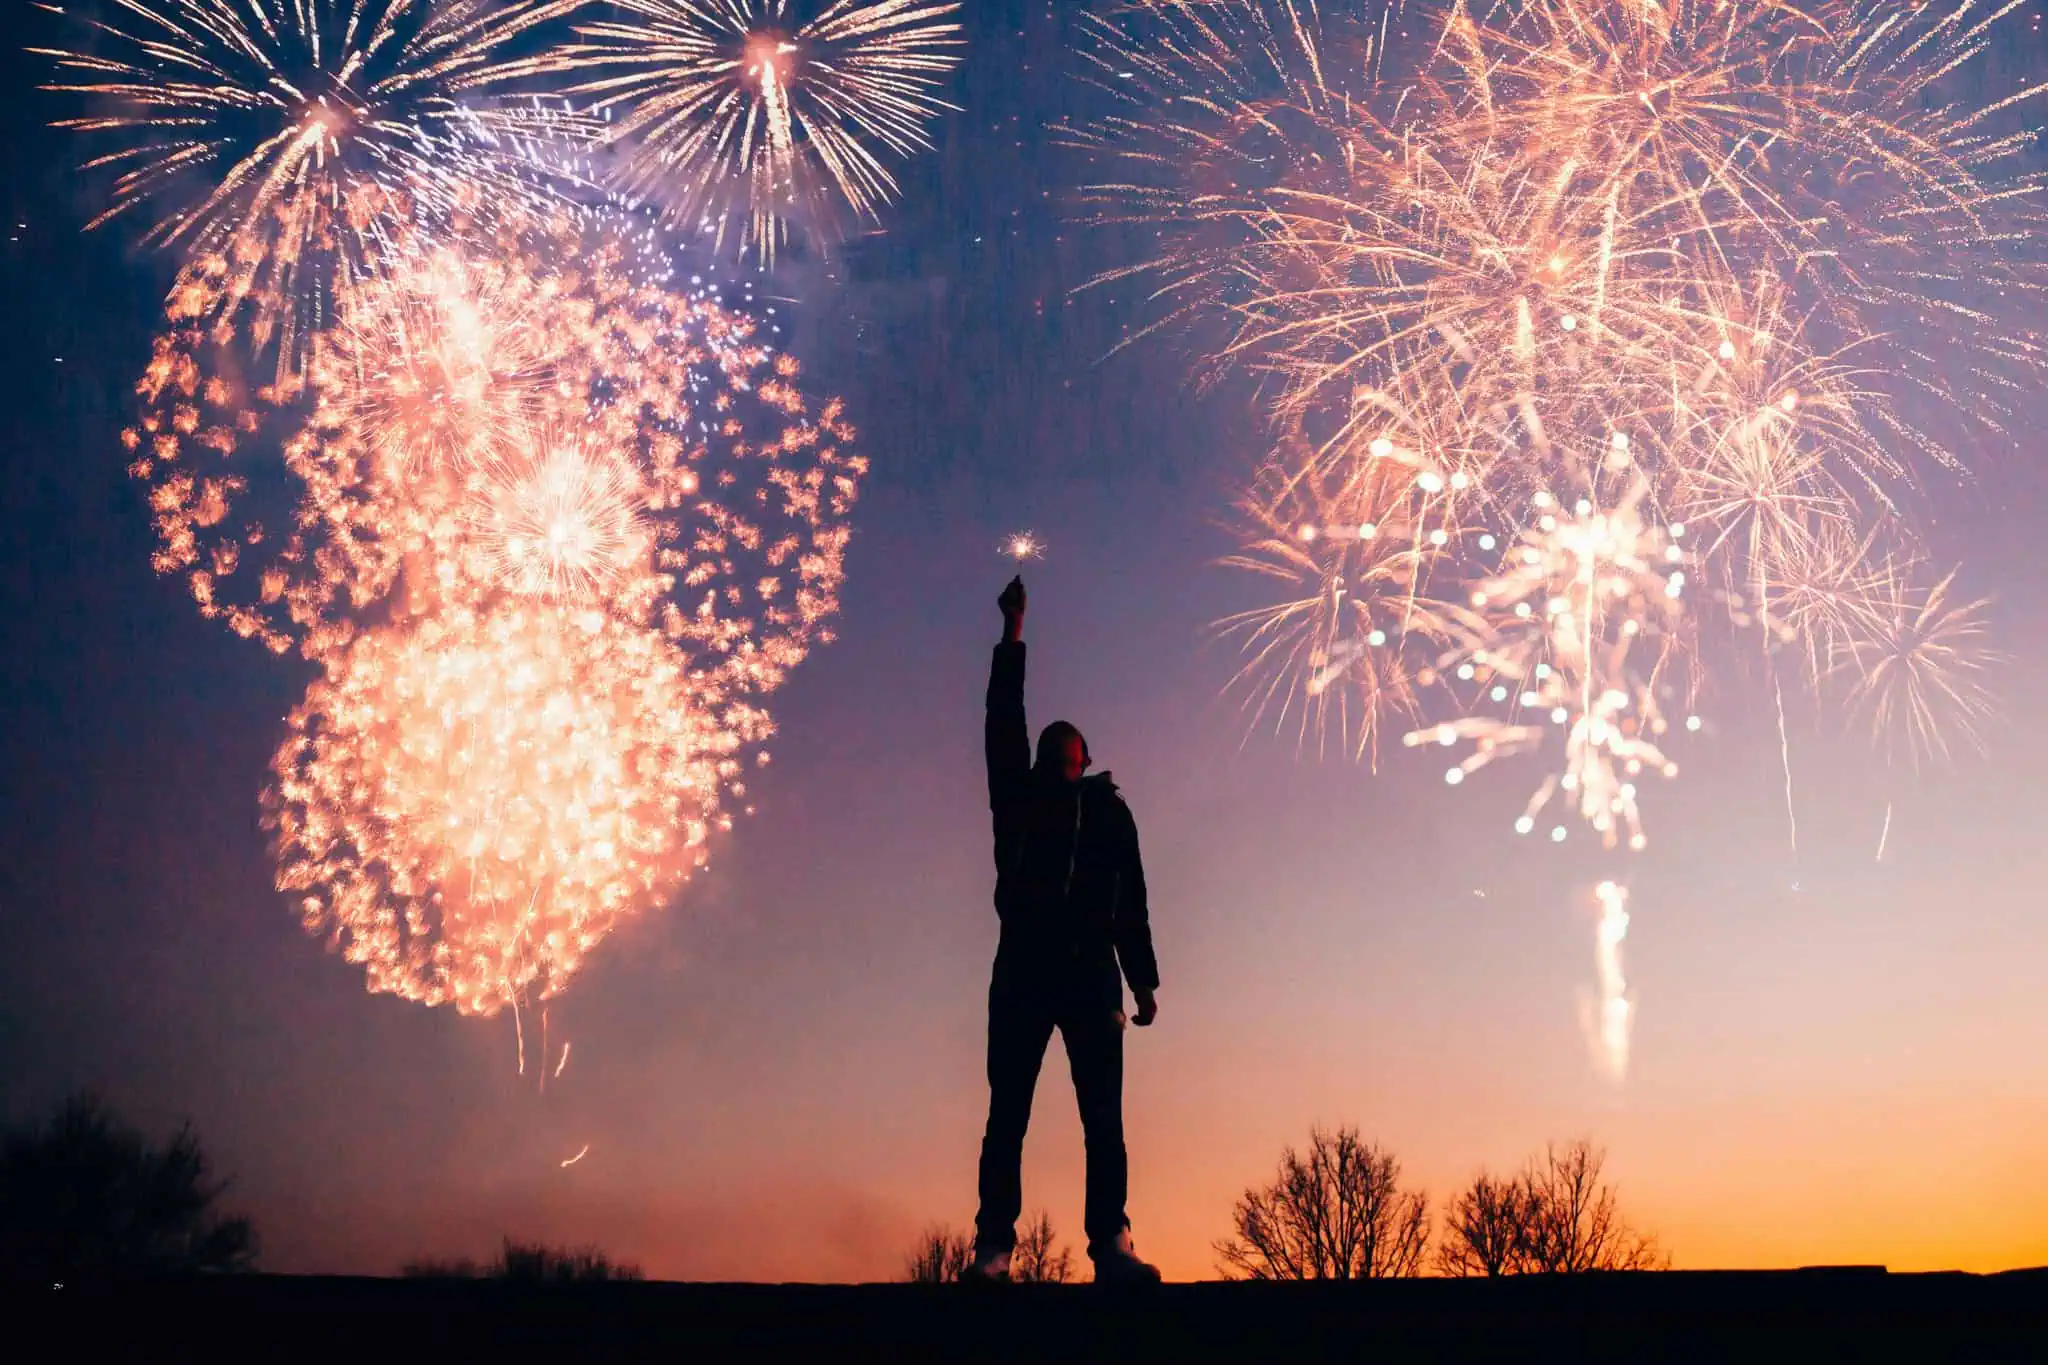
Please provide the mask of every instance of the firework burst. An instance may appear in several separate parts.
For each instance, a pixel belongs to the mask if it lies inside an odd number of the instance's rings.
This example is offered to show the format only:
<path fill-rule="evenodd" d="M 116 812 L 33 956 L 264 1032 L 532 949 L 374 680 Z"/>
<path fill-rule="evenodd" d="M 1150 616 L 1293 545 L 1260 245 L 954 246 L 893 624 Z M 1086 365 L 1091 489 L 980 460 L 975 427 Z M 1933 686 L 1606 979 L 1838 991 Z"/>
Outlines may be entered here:
<path fill-rule="evenodd" d="M 904 157 L 929 146 L 927 124 L 948 106 L 937 92 L 958 61 L 960 5 L 949 0 L 829 0 L 804 19 L 787 0 L 616 0 L 620 18 L 578 25 L 578 41 L 524 66 L 530 72 L 569 72 L 577 78 L 566 93 L 589 100 L 592 114 L 612 120 L 607 136 L 624 150 L 624 187 L 667 205 L 672 219 L 690 228 L 709 222 L 719 237 L 771 259 L 794 225 L 829 239 L 841 217 L 833 202 L 870 221 L 899 189 L 885 157 Z"/>
<path fill-rule="evenodd" d="M 1147 228 L 1158 250 L 1102 278 L 1144 282 L 1166 323 L 1192 328 L 1209 363 L 1257 374 L 1283 451 L 1253 480 L 1237 565 L 1283 585 L 1271 603 L 1222 622 L 1243 641 L 1253 713 L 1315 735 L 1334 718 L 1363 758 L 1384 719 L 1413 717 L 1406 743 L 1466 750 L 1445 776 L 1454 786 L 1511 755 L 1562 752 L 1516 825 L 1524 834 L 1560 798 L 1610 847 L 1645 843 L 1637 780 L 1677 771 L 1665 747 L 1704 678 L 1744 653 L 1763 658 L 1783 731 L 1781 655 L 1818 688 L 1842 680 L 1874 725 L 1920 757 L 1939 754 L 1944 729 L 1970 734 L 1986 713 L 1982 603 L 1959 605 L 1950 579 L 1915 589 L 1917 480 L 2012 427 L 2018 395 L 2042 389 L 2048 360 L 2020 312 L 2044 296 L 2038 236 L 2048 192 L 2018 110 L 2048 85 L 1983 97 L 1972 71 L 2021 6 L 1829 0 L 1511 0 L 1337 9 L 1276 0 L 1156 0 L 1087 19 L 1083 44 L 1105 112 L 1066 133 L 1096 168 L 1087 199 L 1098 220 Z M 1603 1028 L 1604 1062 L 1618 1071 L 1627 1054 Z M 1618 955 L 1602 990 L 1619 1000 Z M 1626 925 L 1617 890 L 1605 922 Z"/>
<path fill-rule="evenodd" d="M 647 491 L 631 461 L 586 439 L 558 432 L 542 432 L 506 457 L 481 467 L 472 482 L 473 498 L 465 521 L 493 580 L 513 595 L 590 603 L 610 601 L 619 582 L 637 566 L 651 563 L 653 547 L 646 516 Z"/>
<path fill-rule="evenodd" d="M 587 609 L 518 600 L 484 610 L 448 604 L 365 633 L 335 654 L 292 717 L 265 802 L 279 863 L 277 885 L 293 897 L 306 927 L 366 971 L 369 989 L 478 1016 L 561 992 L 591 950 L 623 919 L 665 904 L 704 860 L 707 839 L 730 822 L 720 809 L 722 794 L 744 795 L 734 734 L 696 702 L 684 657 L 660 634 Z"/>
<path fill-rule="evenodd" d="M 214 283 L 201 291 L 217 327 L 246 327 L 259 349 L 275 341 L 288 370 L 313 329 L 323 325 L 335 288 L 376 269 L 384 231 L 395 220 L 422 220 L 450 209 L 485 180 L 501 195 L 520 183 L 496 148 L 521 119 L 475 97 L 497 80 L 503 54 L 524 35 L 579 6 L 576 0 L 116 0 L 109 20 L 86 19 L 76 47 L 33 49 L 54 61 L 61 77 L 46 88 L 86 100 L 91 112 L 59 122 L 108 146 L 86 168 L 114 172 L 112 203 L 92 225 L 126 214 L 154 213 L 145 241 L 185 251 Z"/>
<path fill-rule="evenodd" d="M 865 468 L 836 401 L 813 407 L 800 391 L 796 364 L 758 339 L 756 323 L 703 290 L 684 296 L 647 281 L 646 258 L 580 213 L 506 211 L 459 245 L 426 233 L 339 296 L 338 316 L 291 383 L 252 384 L 241 376 L 246 354 L 190 321 L 167 332 L 141 385 L 145 417 L 127 436 L 135 474 L 150 485 L 162 571 L 185 577 L 203 613 L 280 652 L 296 647 L 323 670 L 291 720 L 265 807 L 276 836 L 279 888 L 292 896 L 307 927 L 364 969 L 371 989 L 479 1015 L 557 994 L 613 926 L 671 900 L 732 816 L 775 728 L 766 701 L 814 645 L 831 638 L 852 509 Z M 275 443 L 282 461 L 248 458 Z"/>
<path fill-rule="evenodd" d="M 567 214 L 546 214 L 499 227 L 485 252 L 431 247 L 344 294 L 336 328 L 323 335 L 301 385 L 251 384 L 241 377 L 239 348 L 217 345 L 195 324 L 165 333 L 141 386 L 146 415 L 127 436 L 135 474 L 150 485 L 163 572 L 185 575 L 203 612 L 274 649 L 319 653 L 346 638 L 364 612 L 402 591 L 409 570 L 503 586 L 540 574 L 559 590 L 600 570 L 610 547 L 647 542 L 646 570 L 618 578 L 618 610 L 642 616 L 664 600 L 669 635 L 703 645 L 724 669 L 768 682 L 800 658 L 834 611 L 848 514 L 864 464 L 843 451 L 850 434 L 835 402 L 811 413 L 796 384 L 796 365 L 758 340 L 755 323 L 703 294 L 683 297 L 638 282 L 633 258 Z M 548 509 L 602 514 L 547 552 L 526 535 Z M 281 468 L 237 453 L 274 442 L 284 451 Z"/>
<path fill-rule="evenodd" d="M 2003 656 L 1989 644 L 1988 601 L 1958 596 L 1954 571 L 1927 586 L 1914 581 L 1916 565 L 1886 565 L 1881 594 L 1863 604 L 1863 628 L 1847 645 L 1839 668 L 1848 672 L 1851 706 L 1870 723 L 1875 740 L 1914 765 L 1949 756 L 1952 739 L 1981 749 L 1983 724 L 1994 711 L 1988 675 Z"/>
<path fill-rule="evenodd" d="M 1242 633 L 1261 714 L 1282 701 L 1305 717 L 1347 673 L 1397 711 L 1415 707 L 1411 668 L 1384 673 L 1338 618 L 1372 603 L 1389 618 L 1447 597 L 1460 574 L 1497 596 L 1475 547 L 1482 533 L 1548 558 L 1556 544 L 1530 545 L 1532 494 L 1608 511 L 1626 479 L 1643 527 L 1685 531 L 1695 608 L 1724 607 L 1729 628 L 1771 652 L 1796 639 L 1816 681 L 1847 657 L 1876 658 L 1870 623 L 1885 557 L 1910 544 L 1915 465 L 1960 463 L 1931 426 L 2004 422 L 2015 365 L 2038 381 L 2045 371 L 2025 329 L 1986 322 L 2043 291 L 2033 239 L 2042 180 L 2023 158 L 2029 139 L 2002 119 L 2039 89 L 1960 103 L 1946 83 L 1982 56 L 2014 6 L 1733 3 L 1622 4 L 1599 0 L 1423 7 L 1358 16 L 1271 0 L 1167 0 L 1088 19 L 1083 42 L 1109 111 L 1067 134 L 1104 173 L 1087 193 L 1100 218 L 1152 227 L 1160 252 L 1110 276 L 1149 278 L 1169 320 L 1227 319 L 1216 359 L 1257 369 L 1292 454 L 1257 479 L 1240 565 L 1311 589 L 1224 623 Z M 1433 506 L 1380 494 L 1370 509 L 1289 506 L 1381 485 L 1387 462 L 1399 461 Z M 1389 521 L 1397 507 L 1420 522 L 1376 543 L 1343 536 L 1347 523 Z M 1937 391 L 1954 422 L 1908 421 L 1901 397 Z M 1688 611 L 1687 640 L 1705 640 L 1715 626 Z M 1429 573 L 1394 561 L 1429 552 Z M 1580 727 L 1597 706 L 1568 707 Z"/>

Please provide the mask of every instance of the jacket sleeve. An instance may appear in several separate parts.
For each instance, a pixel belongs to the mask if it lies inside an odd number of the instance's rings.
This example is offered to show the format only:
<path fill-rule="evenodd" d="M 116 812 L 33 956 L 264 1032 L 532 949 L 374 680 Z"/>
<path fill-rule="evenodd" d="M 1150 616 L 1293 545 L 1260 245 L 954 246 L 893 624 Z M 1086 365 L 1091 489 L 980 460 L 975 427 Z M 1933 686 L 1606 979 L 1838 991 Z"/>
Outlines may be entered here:
<path fill-rule="evenodd" d="M 994 651 L 986 701 L 985 744 L 991 812 L 998 841 L 1009 832 L 1022 790 L 1029 779 L 1030 753 L 1024 702 L 1026 647 L 1021 641 L 999 644 Z"/>
<path fill-rule="evenodd" d="M 1149 905 L 1135 820 L 1124 806 L 1123 855 L 1113 929 L 1116 949 L 1125 979 L 1133 991 L 1155 991 L 1159 985 L 1159 976 L 1149 923 Z"/>

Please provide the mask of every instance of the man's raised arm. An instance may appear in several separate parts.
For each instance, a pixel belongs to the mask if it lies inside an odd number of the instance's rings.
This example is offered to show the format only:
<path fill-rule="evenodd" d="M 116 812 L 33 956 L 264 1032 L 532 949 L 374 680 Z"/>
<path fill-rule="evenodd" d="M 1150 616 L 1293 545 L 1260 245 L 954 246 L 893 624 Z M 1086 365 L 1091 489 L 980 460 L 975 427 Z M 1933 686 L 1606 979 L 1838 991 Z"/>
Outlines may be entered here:
<path fill-rule="evenodd" d="M 1011 804 L 1019 788 L 1029 778 L 1030 754 L 1024 702 L 1026 652 L 1021 636 L 1027 594 L 1019 576 L 1007 586 L 997 601 L 1004 618 L 1004 637 L 994 652 L 986 702 L 985 745 L 992 813 L 1001 816 Z"/>

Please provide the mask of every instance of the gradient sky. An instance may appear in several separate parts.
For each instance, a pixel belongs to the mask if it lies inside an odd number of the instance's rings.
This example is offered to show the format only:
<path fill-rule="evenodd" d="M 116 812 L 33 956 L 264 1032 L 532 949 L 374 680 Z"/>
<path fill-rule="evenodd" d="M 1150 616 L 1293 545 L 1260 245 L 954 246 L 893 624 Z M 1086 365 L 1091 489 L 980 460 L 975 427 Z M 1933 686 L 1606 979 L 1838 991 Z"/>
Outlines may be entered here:
<path fill-rule="evenodd" d="M 1397 752 L 1374 774 L 1246 729 L 1224 689 L 1234 662 L 1204 624 L 1257 598 L 1222 568 L 1221 513 L 1261 446 L 1243 394 L 1190 387 L 1187 349 L 1171 338 L 1107 354 L 1144 312 L 1133 298 L 1070 291 L 1124 247 L 1063 222 L 1081 169 L 1042 132 L 1075 98 L 1063 5 L 971 0 L 972 53 L 938 152 L 913 166 L 889 232 L 835 272 L 796 262 L 778 284 L 804 299 L 795 343 L 815 387 L 845 393 L 875 471 L 858 518 L 840 643 L 815 655 L 779 700 L 783 734 L 748 821 L 680 904 L 614 935 L 552 1012 L 574 1060 L 544 1094 L 514 1073 L 513 1027 L 365 994 L 359 974 L 306 938 L 272 886 L 256 798 L 285 715 L 310 674 L 197 618 L 178 583 L 151 575 L 146 514 L 116 444 L 167 270 L 119 229 L 80 236 L 94 205 L 21 47 L 42 16 L 9 23 L 0 133 L 0 460 L 0 1112 L 17 1121 L 86 1086 L 155 1130 L 189 1117 L 228 1170 L 274 1270 L 390 1273 L 412 1256 L 487 1255 L 501 1234 L 596 1244 L 665 1278 L 890 1278 L 920 1225 L 972 1219 L 987 967 L 996 935 L 978 730 L 1004 532 L 1031 526 L 1050 546 L 1031 573 L 1032 723 L 1072 718 L 1130 797 L 1144 838 L 1163 981 L 1159 1025 L 1129 1036 L 1127 1102 L 1137 1245 L 1176 1278 L 1207 1275 L 1234 1196 L 1316 1123 L 1357 1123 L 1433 1193 L 1577 1135 L 1605 1145 L 1628 1212 L 1688 1267 L 1860 1263 L 1981 1269 L 2048 1263 L 2047 791 L 2039 441 L 1973 452 L 1978 482 L 1927 489 L 1931 541 L 1999 602 L 2004 710 L 1988 755 L 1914 778 L 1808 707 L 1791 718 L 1800 849 L 1790 849 L 1775 729 L 1753 690 L 1730 672 L 1680 781 L 1647 793 L 1652 847 L 1633 861 L 1628 976 L 1640 1002 L 1632 1073 L 1619 1091 L 1593 1069 L 1578 1018 L 1594 974 L 1590 885 L 1616 869 L 1585 840 L 1553 850 L 1508 833 L 1534 775 L 1507 765 L 1452 792 L 1434 762 Z M 1079 1231 L 1082 1147 L 1063 1059 L 1053 1050 L 1026 1159 L 1026 1204 Z M 2000 58 L 2001 80 L 2048 73 L 2038 18 Z M 1894 812 L 1886 862 L 1873 858 L 1888 803 Z"/>

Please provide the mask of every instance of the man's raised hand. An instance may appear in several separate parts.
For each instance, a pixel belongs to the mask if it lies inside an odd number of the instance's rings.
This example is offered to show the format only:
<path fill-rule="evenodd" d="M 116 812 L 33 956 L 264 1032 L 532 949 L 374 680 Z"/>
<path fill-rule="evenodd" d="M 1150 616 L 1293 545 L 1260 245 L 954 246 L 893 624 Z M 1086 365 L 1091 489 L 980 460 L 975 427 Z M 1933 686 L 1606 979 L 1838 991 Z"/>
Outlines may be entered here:
<path fill-rule="evenodd" d="M 1021 639 L 1021 626 L 1027 603 L 1026 591 L 1020 576 L 1015 576 L 999 596 L 998 605 L 1003 615 L 1005 627 L 1005 640 L 1011 643 Z"/>

